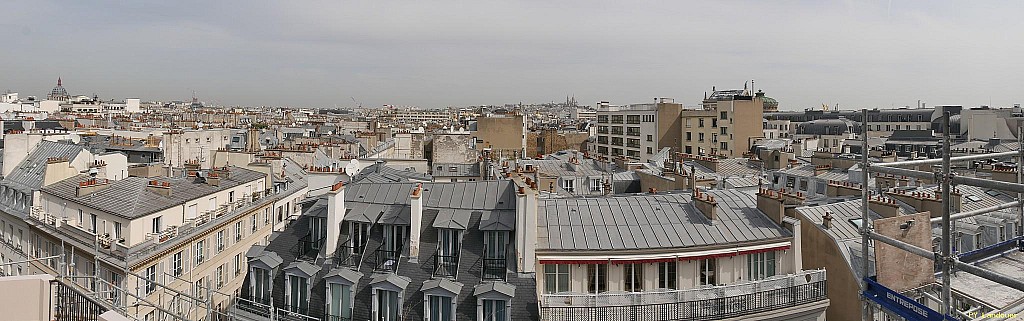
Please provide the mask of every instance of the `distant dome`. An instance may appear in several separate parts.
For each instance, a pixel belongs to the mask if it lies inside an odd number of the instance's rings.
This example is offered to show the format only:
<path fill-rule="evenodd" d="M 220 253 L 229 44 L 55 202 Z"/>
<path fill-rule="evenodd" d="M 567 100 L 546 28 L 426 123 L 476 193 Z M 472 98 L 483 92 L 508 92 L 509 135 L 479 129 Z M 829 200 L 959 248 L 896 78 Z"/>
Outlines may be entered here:
<path fill-rule="evenodd" d="M 47 96 L 48 101 L 49 100 L 62 101 L 66 101 L 70 100 L 70 97 L 65 89 L 62 85 L 62 81 L 61 78 L 58 78 L 57 86 L 53 88 Z"/>
<path fill-rule="evenodd" d="M 763 108 L 766 110 L 777 110 L 778 108 L 778 102 L 776 99 L 769 97 L 766 96 L 762 98 L 763 104 Z"/>

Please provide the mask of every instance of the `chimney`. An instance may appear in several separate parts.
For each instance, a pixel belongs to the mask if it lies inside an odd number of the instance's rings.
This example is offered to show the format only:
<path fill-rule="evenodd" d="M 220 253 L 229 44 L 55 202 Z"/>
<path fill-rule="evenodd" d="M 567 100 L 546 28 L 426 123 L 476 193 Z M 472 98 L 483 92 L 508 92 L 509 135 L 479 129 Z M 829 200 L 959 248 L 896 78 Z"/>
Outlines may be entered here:
<path fill-rule="evenodd" d="M 694 189 L 694 194 L 692 200 L 694 207 L 701 213 L 711 221 L 715 221 L 717 216 L 717 203 L 713 196 L 700 192 L 699 188 Z"/>
<path fill-rule="evenodd" d="M 79 197 L 101 190 L 109 186 L 109 181 L 106 179 L 99 179 L 94 178 L 80 182 L 77 188 L 76 195 Z"/>
<path fill-rule="evenodd" d="M 338 248 L 343 219 L 346 211 L 344 185 L 341 181 L 331 185 L 331 190 L 326 193 L 328 199 L 327 208 L 327 238 L 325 246 L 327 246 L 327 257 L 333 257 Z"/>
<path fill-rule="evenodd" d="M 784 201 L 778 193 L 771 189 L 761 188 L 756 196 L 756 200 L 757 208 L 764 213 L 777 224 L 782 224 L 783 218 L 785 215 L 785 206 Z"/>
<path fill-rule="evenodd" d="M 824 164 L 826 165 L 815 165 L 814 174 L 816 176 L 820 175 L 827 172 L 832 169 L 832 166 L 828 164 Z"/>
<path fill-rule="evenodd" d="M 147 186 L 147 190 L 165 196 L 171 196 L 171 184 L 168 182 L 162 182 L 155 180 L 150 180 Z"/>
<path fill-rule="evenodd" d="M 830 229 L 831 227 L 832 219 L 833 219 L 831 211 L 826 211 L 826 212 L 822 217 L 822 226 L 826 229 Z"/>
<path fill-rule="evenodd" d="M 411 209 L 410 224 L 411 224 L 410 231 L 409 262 L 415 263 L 418 262 L 420 237 L 422 226 L 422 217 L 423 213 L 422 198 L 422 183 L 419 183 L 412 191 L 410 197 L 410 205 Z"/>
<path fill-rule="evenodd" d="M 218 172 L 212 171 L 207 174 L 206 180 L 207 184 L 211 185 L 212 186 L 219 186 L 221 178 Z"/>
<path fill-rule="evenodd" d="M 881 196 L 874 196 L 869 199 L 869 209 L 877 213 L 882 217 L 887 218 L 894 217 L 900 215 L 900 207 L 894 199 L 889 198 Z"/>
<path fill-rule="evenodd" d="M 517 179 L 512 180 L 521 188 L 516 195 L 516 226 L 515 230 L 517 269 L 519 273 L 532 273 L 536 272 L 536 256 L 537 224 L 537 211 L 538 207 L 536 183 L 535 181 L 530 184 L 530 188 L 525 188 L 525 183 Z"/>

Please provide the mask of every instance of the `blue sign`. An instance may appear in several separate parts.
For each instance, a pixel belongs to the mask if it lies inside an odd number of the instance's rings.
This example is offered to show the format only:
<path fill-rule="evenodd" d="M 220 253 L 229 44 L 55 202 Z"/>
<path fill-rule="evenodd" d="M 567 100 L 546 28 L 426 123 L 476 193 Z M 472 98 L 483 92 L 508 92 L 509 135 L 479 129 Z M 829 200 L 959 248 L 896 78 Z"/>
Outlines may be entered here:
<path fill-rule="evenodd" d="M 866 298 L 874 302 L 889 311 L 895 313 L 908 320 L 915 321 L 956 321 L 958 320 L 950 316 L 945 316 L 914 300 L 890 289 L 876 282 L 872 277 L 864 279 L 867 285 L 862 295 Z"/>

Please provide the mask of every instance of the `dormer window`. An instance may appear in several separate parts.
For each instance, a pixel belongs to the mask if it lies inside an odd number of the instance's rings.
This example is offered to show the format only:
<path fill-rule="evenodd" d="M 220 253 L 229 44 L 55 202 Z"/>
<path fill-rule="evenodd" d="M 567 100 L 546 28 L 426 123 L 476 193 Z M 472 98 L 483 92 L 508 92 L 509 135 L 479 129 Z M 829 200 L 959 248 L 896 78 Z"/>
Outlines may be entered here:
<path fill-rule="evenodd" d="M 295 275 L 288 275 L 288 281 L 286 285 L 287 295 L 287 307 L 289 311 L 300 313 L 304 313 L 308 311 L 309 289 L 308 278 Z"/>

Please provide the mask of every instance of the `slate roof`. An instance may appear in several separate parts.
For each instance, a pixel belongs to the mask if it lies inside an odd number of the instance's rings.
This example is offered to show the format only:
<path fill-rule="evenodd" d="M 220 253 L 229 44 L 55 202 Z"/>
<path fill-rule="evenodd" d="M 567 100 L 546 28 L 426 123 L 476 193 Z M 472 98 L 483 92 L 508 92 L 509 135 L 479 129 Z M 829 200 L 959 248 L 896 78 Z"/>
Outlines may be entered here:
<path fill-rule="evenodd" d="M 33 151 L 23 160 L 14 169 L 8 176 L 3 179 L 2 184 L 19 191 L 29 193 L 39 190 L 42 184 L 48 158 L 65 158 L 71 161 L 78 156 L 83 150 L 82 146 L 61 142 L 41 141 Z"/>
<path fill-rule="evenodd" d="M 262 173 L 236 167 L 230 167 L 231 174 L 226 178 L 221 178 L 219 186 L 214 186 L 201 182 L 195 177 L 185 178 L 179 177 L 171 178 L 162 177 L 155 180 L 162 182 L 169 182 L 171 190 L 170 196 L 165 196 L 149 190 L 147 186 L 151 178 L 129 177 L 122 180 L 110 181 L 107 187 L 83 196 L 77 196 L 77 188 L 79 183 L 89 177 L 80 175 L 60 181 L 42 188 L 43 192 L 101 211 L 129 219 L 137 218 L 188 202 L 211 194 L 255 181 L 266 176 Z M 260 191 L 264 186 L 256 186 Z"/>
<path fill-rule="evenodd" d="M 540 200 L 538 212 L 538 250 L 626 250 L 694 247 L 747 242 L 783 238 L 792 236 L 791 232 L 774 223 L 763 213 L 756 208 L 756 201 L 753 195 L 735 190 L 716 190 L 706 192 L 718 201 L 717 220 L 713 223 L 693 207 L 689 194 L 667 193 L 648 195 L 593 198 L 572 198 Z"/>

